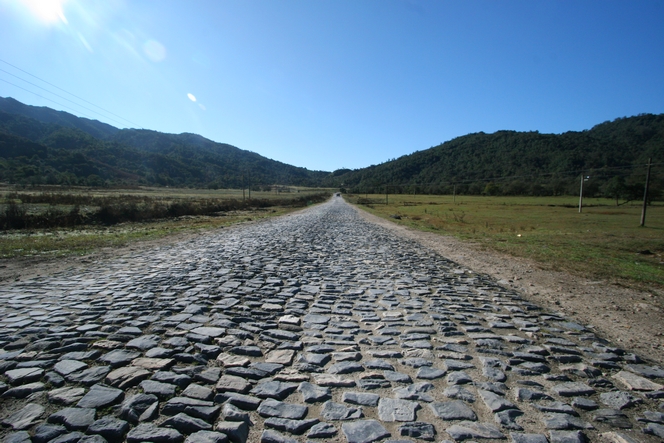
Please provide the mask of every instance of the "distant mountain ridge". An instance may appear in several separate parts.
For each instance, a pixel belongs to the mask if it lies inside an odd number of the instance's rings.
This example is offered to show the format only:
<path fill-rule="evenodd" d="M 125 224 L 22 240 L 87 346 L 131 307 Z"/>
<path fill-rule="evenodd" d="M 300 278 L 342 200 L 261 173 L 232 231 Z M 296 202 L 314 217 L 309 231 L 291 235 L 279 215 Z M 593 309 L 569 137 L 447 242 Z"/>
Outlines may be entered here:
<path fill-rule="evenodd" d="M 78 116 L 62 111 L 57 111 L 48 107 L 38 107 L 24 104 L 10 97 L 0 97 L 0 111 L 6 112 L 12 114 L 16 114 L 31 118 L 44 123 L 50 123 L 59 125 L 64 127 L 80 129 L 96 138 L 106 138 L 116 133 L 119 129 L 108 124 Z"/>
<path fill-rule="evenodd" d="M 354 170 L 340 169 L 332 172 L 312 171 L 282 163 L 227 144 L 214 142 L 194 133 L 170 134 L 141 129 L 119 129 L 107 124 L 43 107 L 28 106 L 10 98 L 0 98 L 0 181 L 15 183 L 41 183 L 91 185 L 143 185 L 215 187 L 268 187 L 275 184 L 290 185 L 340 187 L 352 192 L 380 192 L 457 193 L 499 195 L 552 195 L 577 193 L 580 173 L 591 177 L 584 187 L 585 194 L 629 198 L 637 198 L 643 192 L 644 166 L 650 157 L 655 165 L 651 177 L 652 196 L 662 195 L 664 189 L 664 114 L 644 114 L 607 121 L 584 131 L 559 134 L 544 134 L 536 132 L 499 131 L 492 134 L 478 133 L 462 136 L 433 147 L 380 164 Z"/>
<path fill-rule="evenodd" d="M 119 129 L 98 121 L 81 118 L 45 107 L 35 107 L 23 104 L 11 98 L 0 98 L 0 180 L 15 183 L 41 183 L 83 185 L 111 185 L 130 184 L 209 187 L 263 187 L 275 184 L 286 185 L 317 186 L 328 172 L 314 171 L 285 164 L 227 144 L 214 142 L 196 134 L 169 134 L 141 129 Z"/>
<path fill-rule="evenodd" d="M 652 170 L 652 185 L 653 195 L 664 190 L 664 172 L 664 115 L 643 114 L 599 124 L 586 131 L 557 134 L 542 134 L 538 132 L 499 131 L 492 134 L 478 133 L 462 136 L 425 150 L 416 152 L 385 163 L 356 170 L 339 170 L 326 177 L 323 183 L 328 186 L 342 186 L 351 192 L 386 192 L 422 192 L 456 192 L 474 194 L 541 195 L 578 194 L 580 173 L 591 176 L 586 189 L 587 195 L 597 195 L 635 197 L 629 193 L 642 193 L 645 176 L 645 165 L 650 157 L 658 166 Z"/>

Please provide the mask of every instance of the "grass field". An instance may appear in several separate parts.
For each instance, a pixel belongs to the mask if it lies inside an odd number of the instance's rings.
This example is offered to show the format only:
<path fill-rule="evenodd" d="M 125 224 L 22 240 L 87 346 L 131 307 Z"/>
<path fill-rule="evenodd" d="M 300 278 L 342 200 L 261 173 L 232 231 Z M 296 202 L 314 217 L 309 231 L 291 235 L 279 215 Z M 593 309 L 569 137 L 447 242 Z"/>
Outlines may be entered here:
<path fill-rule="evenodd" d="M 175 234 L 217 228 L 245 221 L 274 216 L 297 210 L 306 200 L 303 196 L 320 197 L 321 189 L 291 187 L 269 192 L 251 192 L 251 200 L 260 201 L 261 206 L 218 212 L 211 214 L 177 216 L 102 226 L 95 224 L 86 224 L 64 228 L 36 229 L 14 229 L 0 231 L 0 258 L 29 257 L 54 257 L 85 254 L 103 247 L 122 246 L 136 241 L 156 239 Z M 115 206 L 129 204 L 138 209 L 172 205 L 195 210 L 203 205 L 232 199 L 243 201 L 243 190 L 225 190 L 162 188 L 136 188 L 120 189 L 57 187 L 46 187 L 19 189 L 8 187 L 0 187 L 0 212 L 7 211 L 8 199 L 18 199 L 21 208 L 27 215 L 47 217 L 49 213 L 64 214 L 76 207 L 80 214 L 93 214 L 103 205 Z M 40 203 L 22 203 L 20 197 L 27 199 L 31 197 Z M 249 198 L 249 192 L 245 191 L 244 197 Z M 299 199 L 298 204 L 288 204 Z"/>
<path fill-rule="evenodd" d="M 642 206 L 636 202 L 616 206 L 615 200 L 585 198 L 582 214 L 578 212 L 578 197 L 500 197 L 456 196 L 455 203 L 452 196 L 404 195 L 389 195 L 387 206 L 385 195 L 347 195 L 346 199 L 374 214 L 420 230 L 435 232 L 477 242 L 487 247 L 519 257 L 531 258 L 551 269 L 563 270 L 595 279 L 608 279 L 644 289 L 664 289 L 664 205 L 660 202 L 648 207 L 645 227 L 639 227 Z"/>

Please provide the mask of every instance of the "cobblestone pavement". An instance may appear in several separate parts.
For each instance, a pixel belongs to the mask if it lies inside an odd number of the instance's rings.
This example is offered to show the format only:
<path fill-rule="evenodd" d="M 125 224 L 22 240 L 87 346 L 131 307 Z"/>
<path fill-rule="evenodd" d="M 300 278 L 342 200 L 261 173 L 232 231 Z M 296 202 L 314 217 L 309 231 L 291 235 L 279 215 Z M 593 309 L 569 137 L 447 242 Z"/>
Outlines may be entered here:
<path fill-rule="evenodd" d="M 0 415 L 4 442 L 37 442 L 244 442 L 505 441 L 537 443 L 596 441 L 623 442 L 664 440 L 664 371 L 600 339 L 587 328 L 521 299 L 519 295 L 418 245 L 361 220 L 355 210 L 338 197 L 329 202 L 289 216 L 219 231 L 191 241 L 144 251 L 110 261 L 98 261 L 87 268 L 0 286 Z"/>

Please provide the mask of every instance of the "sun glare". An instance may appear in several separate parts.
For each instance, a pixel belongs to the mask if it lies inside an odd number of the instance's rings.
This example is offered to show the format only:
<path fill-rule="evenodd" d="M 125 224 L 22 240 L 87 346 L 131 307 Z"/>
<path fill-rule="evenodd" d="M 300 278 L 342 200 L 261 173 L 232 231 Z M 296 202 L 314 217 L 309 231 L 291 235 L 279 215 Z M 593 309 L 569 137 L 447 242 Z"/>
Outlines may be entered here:
<path fill-rule="evenodd" d="M 65 0 L 23 0 L 23 2 L 31 11 L 34 15 L 36 17 L 43 22 L 49 24 L 61 21 L 66 24 L 68 23 L 63 11 L 62 7 Z"/>

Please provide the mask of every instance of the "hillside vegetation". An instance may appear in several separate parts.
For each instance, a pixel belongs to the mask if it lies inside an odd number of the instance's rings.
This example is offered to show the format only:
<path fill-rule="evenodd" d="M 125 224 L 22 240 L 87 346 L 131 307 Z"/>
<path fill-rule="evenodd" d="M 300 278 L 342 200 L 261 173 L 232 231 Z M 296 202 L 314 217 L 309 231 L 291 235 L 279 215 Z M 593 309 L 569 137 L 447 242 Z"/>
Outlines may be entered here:
<path fill-rule="evenodd" d="M 589 196 L 600 195 L 612 198 L 642 198 L 648 158 L 658 165 L 652 169 L 652 197 L 658 196 L 663 188 L 664 136 L 664 115 L 645 114 L 634 117 L 622 118 L 600 124 L 587 131 L 558 134 L 543 134 L 536 132 L 501 131 L 491 134 L 481 132 L 460 137 L 423 151 L 416 152 L 382 164 L 356 170 L 340 170 L 327 177 L 325 183 L 329 186 L 343 186 L 350 192 L 385 192 L 386 188 L 391 193 L 453 193 L 456 186 L 456 193 L 480 195 L 553 195 L 578 194 L 581 172 L 590 177 L 584 185 L 584 193 Z"/>
<path fill-rule="evenodd" d="M 266 189 L 273 185 L 336 187 L 355 193 L 385 193 L 504 195 L 578 195 L 581 174 L 588 178 L 584 184 L 584 195 L 627 200 L 642 199 L 648 159 L 653 158 L 650 199 L 660 198 L 664 189 L 664 115 L 643 114 L 602 123 L 587 131 L 550 134 L 535 132 L 499 131 L 493 134 L 475 133 L 456 138 L 434 147 L 379 164 L 355 170 L 341 169 L 333 172 L 313 171 L 285 164 L 227 144 L 214 142 L 196 134 L 170 134 L 140 129 L 122 129 L 48 108 L 28 106 L 10 98 L 0 98 L 0 182 L 20 184 L 47 184 L 101 186 L 141 185 L 210 188 L 239 188 Z"/>
<path fill-rule="evenodd" d="M 217 143 L 195 134 L 169 134 L 146 130 L 120 129 L 95 121 L 78 118 L 64 112 L 24 105 L 10 98 L 0 98 L 0 180 L 11 183 L 79 185 L 95 186 L 110 185 L 146 185 L 224 188 L 259 188 L 279 184 L 317 186 L 328 173 L 291 166 L 227 144 Z"/>

